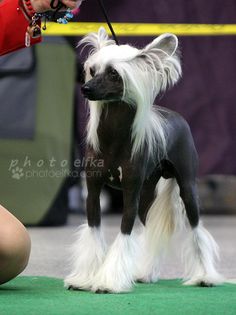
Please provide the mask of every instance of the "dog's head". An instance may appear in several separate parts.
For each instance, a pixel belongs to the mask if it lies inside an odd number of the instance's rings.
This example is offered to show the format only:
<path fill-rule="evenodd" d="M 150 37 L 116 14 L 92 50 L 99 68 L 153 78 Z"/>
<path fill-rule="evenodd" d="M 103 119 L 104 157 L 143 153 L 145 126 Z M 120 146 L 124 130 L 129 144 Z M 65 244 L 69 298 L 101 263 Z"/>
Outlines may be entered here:
<path fill-rule="evenodd" d="M 181 76 L 181 67 L 177 50 L 178 48 L 178 40 L 176 36 L 172 34 L 164 34 L 156 38 L 148 45 L 144 48 L 140 50 L 129 45 L 125 45 L 117 46 L 113 40 L 109 38 L 104 28 L 100 28 L 98 33 L 92 33 L 83 38 L 80 43 L 90 45 L 93 47 L 87 60 L 84 65 L 85 71 L 85 83 L 82 87 L 82 91 L 85 97 L 91 100 L 98 101 L 114 101 L 121 100 L 138 107 L 138 103 L 152 103 L 160 91 L 165 91 L 167 87 L 175 84 Z"/>

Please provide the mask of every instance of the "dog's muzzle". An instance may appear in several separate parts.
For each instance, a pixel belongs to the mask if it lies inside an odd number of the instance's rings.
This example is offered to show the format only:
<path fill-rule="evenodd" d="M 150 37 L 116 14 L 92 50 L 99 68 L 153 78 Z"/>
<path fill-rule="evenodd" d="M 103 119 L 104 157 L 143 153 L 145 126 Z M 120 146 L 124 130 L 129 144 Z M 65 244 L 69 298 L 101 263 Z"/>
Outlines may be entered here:
<path fill-rule="evenodd" d="M 86 84 L 84 84 L 81 88 L 81 90 L 83 94 L 86 98 L 89 98 L 90 95 L 91 97 L 92 91 L 91 87 Z"/>
<path fill-rule="evenodd" d="M 81 88 L 82 93 L 84 96 L 86 98 L 92 101 L 102 100 L 104 99 L 104 95 L 100 93 L 98 93 L 98 90 L 94 88 L 95 87 L 91 85 L 86 83 L 87 84 L 84 84 Z"/>

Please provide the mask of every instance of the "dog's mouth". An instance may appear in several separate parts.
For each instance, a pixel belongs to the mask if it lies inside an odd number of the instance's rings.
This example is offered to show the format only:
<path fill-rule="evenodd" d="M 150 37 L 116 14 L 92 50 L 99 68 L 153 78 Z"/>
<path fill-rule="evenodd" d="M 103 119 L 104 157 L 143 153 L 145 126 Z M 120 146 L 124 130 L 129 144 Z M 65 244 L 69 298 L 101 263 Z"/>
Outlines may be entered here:
<path fill-rule="evenodd" d="M 84 94 L 83 92 L 83 96 L 89 100 L 92 101 L 94 101 L 105 100 L 101 97 L 99 97 L 93 94 L 88 93 Z"/>
<path fill-rule="evenodd" d="M 122 97 L 122 93 L 115 93 L 111 91 L 104 93 L 100 90 L 100 91 L 95 90 L 90 88 L 86 86 L 81 87 L 81 91 L 84 97 L 91 101 L 117 101 L 121 99 Z"/>
<path fill-rule="evenodd" d="M 93 95 L 87 94 L 83 94 L 83 96 L 89 100 L 96 100 L 96 99 Z"/>
<path fill-rule="evenodd" d="M 121 99 L 119 98 L 121 97 L 117 97 L 113 95 L 106 95 L 102 94 L 100 95 L 89 92 L 84 93 L 83 91 L 83 96 L 89 100 L 92 101 L 113 101 Z"/>
<path fill-rule="evenodd" d="M 85 87 L 87 86 L 83 86 L 81 89 L 81 91 L 84 97 L 87 98 L 87 99 L 92 101 L 101 100 L 101 98 L 96 95 L 93 90 L 90 90 L 92 89 Z"/>

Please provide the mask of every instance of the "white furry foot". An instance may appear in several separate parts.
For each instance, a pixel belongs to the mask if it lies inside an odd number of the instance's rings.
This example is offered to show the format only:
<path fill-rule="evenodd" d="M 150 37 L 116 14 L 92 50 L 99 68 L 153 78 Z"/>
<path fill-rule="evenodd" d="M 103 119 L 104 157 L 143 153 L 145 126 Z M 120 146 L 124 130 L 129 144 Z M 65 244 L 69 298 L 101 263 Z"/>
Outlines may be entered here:
<path fill-rule="evenodd" d="M 90 290 L 94 281 L 95 275 L 102 264 L 104 260 L 105 256 L 106 248 L 105 242 L 100 228 L 92 228 L 85 224 L 80 226 L 76 236 L 78 237 L 72 249 L 73 250 L 72 257 L 72 273 L 65 279 L 64 284 L 66 288 L 70 288 L 80 290 Z"/>
<path fill-rule="evenodd" d="M 190 232 L 190 237 L 187 242 L 185 246 L 185 264 L 187 273 L 185 278 L 186 280 L 184 283 L 185 285 L 212 286 L 219 284 L 224 282 L 224 278 L 217 272 L 215 267 L 216 261 L 219 257 L 218 251 L 218 247 L 216 243 L 211 235 L 203 226 L 200 221 L 200 224 Z"/>
<path fill-rule="evenodd" d="M 186 281 L 183 283 L 184 285 L 193 286 L 210 287 L 220 284 L 221 284 L 224 282 L 224 278 L 219 274 L 217 273 L 213 276 L 202 276 L 196 277 Z"/>
<path fill-rule="evenodd" d="M 94 283 L 92 287 L 92 291 L 99 293 L 117 293 L 129 291 L 131 289 L 134 282 L 134 273 L 137 254 L 137 250 L 138 250 L 136 241 L 134 235 L 124 235 L 119 233 L 116 239 L 112 245 L 108 253 L 104 262 L 94 280 Z"/>

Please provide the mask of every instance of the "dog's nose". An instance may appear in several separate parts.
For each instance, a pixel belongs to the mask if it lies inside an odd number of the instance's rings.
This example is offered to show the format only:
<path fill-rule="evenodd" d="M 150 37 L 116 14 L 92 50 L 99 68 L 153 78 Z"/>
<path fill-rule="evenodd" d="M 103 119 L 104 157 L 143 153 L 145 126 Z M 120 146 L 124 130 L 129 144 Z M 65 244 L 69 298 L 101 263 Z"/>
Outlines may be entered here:
<path fill-rule="evenodd" d="M 91 88 L 87 85 L 83 85 L 81 88 L 82 93 L 85 95 L 89 94 L 90 91 L 91 93 Z"/>

